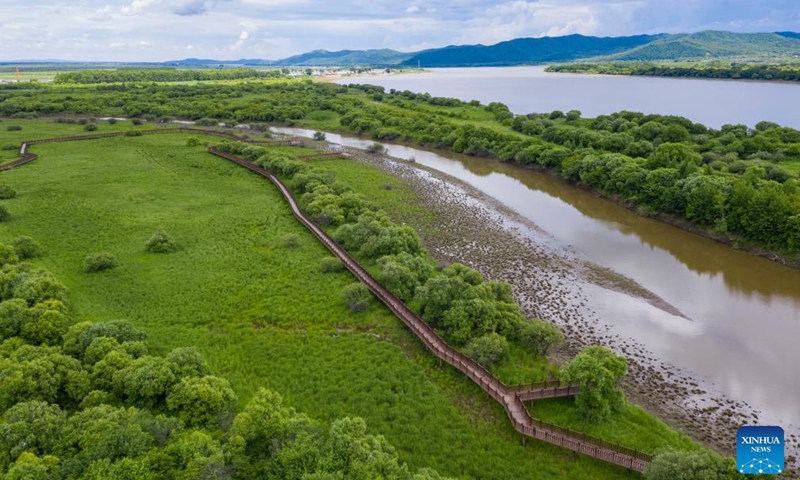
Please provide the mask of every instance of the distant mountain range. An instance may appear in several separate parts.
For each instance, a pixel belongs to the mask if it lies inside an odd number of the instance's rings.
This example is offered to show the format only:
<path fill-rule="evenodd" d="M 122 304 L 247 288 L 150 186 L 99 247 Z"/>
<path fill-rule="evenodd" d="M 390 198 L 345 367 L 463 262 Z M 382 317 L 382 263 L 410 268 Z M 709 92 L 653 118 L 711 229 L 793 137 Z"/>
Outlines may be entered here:
<path fill-rule="evenodd" d="M 693 60 L 731 58 L 758 60 L 782 57 L 800 57 L 800 33 L 790 32 L 764 33 L 737 33 L 718 31 L 705 31 L 691 34 L 666 34 L 619 37 L 599 37 L 576 35 L 535 38 L 520 38 L 488 46 L 480 45 L 451 46 L 414 52 L 401 52 L 388 49 L 328 51 L 318 50 L 278 60 L 244 59 L 223 61 L 208 59 L 187 59 L 164 63 L 174 65 L 229 65 L 318 67 L 323 66 L 375 66 L 379 67 L 400 66 L 449 67 L 530 65 L 581 60 L 604 61 L 626 61 Z"/>

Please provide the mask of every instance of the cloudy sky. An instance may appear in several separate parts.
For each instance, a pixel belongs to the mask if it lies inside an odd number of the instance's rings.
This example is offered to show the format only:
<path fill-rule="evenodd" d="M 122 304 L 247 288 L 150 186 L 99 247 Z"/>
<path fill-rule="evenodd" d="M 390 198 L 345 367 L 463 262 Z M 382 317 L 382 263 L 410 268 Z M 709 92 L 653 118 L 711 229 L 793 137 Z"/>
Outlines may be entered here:
<path fill-rule="evenodd" d="M 0 0 L 0 61 L 19 59 L 53 59 L 111 61 L 159 61 L 191 57 L 225 59 L 252 58 L 277 59 L 315 49 L 329 50 L 383 48 L 410 51 L 453 44 L 494 43 L 512 38 L 579 33 L 589 35 L 611 36 L 666 32 L 671 33 L 715 29 L 748 32 L 800 30 L 800 9 L 796 0 L 459 0 L 43 0 Z"/>

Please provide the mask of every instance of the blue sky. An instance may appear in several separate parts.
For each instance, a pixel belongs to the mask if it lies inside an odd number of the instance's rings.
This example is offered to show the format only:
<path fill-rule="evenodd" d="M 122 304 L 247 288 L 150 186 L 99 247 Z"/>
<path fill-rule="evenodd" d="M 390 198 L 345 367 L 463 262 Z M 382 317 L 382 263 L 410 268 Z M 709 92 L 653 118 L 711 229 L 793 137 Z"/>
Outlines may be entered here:
<path fill-rule="evenodd" d="M 109 0 L 0 0 L 0 60 L 57 58 L 71 60 L 136 61 L 158 61 L 196 57 L 224 59 L 253 58 L 275 59 L 315 49 L 339 50 L 344 49 L 389 48 L 409 51 L 455 44 L 494 43 L 512 38 L 579 33 L 589 35 L 614 36 L 644 33 L 675 33 L 713 29 L 745 32 L 800 31 L 800 0 L 516 0 L 506 1 L 458 0 Z"/>

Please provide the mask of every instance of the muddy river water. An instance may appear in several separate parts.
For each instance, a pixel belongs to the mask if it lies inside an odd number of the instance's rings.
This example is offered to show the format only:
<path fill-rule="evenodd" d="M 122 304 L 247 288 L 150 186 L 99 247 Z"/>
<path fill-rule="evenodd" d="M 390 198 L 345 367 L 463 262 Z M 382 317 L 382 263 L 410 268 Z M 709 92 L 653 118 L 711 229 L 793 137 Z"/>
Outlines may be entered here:
<path fill-rule="evenodd" d="M 737 401 L 745 402 L 759 412 L 759 423 L 773 423 L 795 432 L 800 423 L 800 347 L 800 271 L 746 253 L 654 220 L 642 217 L 624 208 L 569 185 L 549 175 L 497 162 L 448 153 L 427 151 L 400 145 L 388 145 L 390 156 L 406 159 L 450 175 L 496 199 L 546 232 L 553 243 L 634 280 L 679 310 L 684 316 L 671 314 L 636 297 L 605 289 L 596 289 L 588 305 L 601 321 L 647 349 L 655 356 Z M 328 142 L 364 149 L 373 141 L 327 133 Z M 293 135 L 311 136 L 313 131 L 294 129 L 275 129 Z"/>

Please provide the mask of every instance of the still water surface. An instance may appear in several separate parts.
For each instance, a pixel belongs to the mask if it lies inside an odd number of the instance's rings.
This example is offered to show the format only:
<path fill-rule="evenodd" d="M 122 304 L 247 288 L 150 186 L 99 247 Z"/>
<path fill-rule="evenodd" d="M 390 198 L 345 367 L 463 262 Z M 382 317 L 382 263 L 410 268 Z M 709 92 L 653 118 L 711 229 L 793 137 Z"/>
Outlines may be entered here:
<path fill-rule="evenodd" d="M 760 121 L 767 120 L 800 129 L 800 84 L 740 81 L 562 74 L 545 72 L 543 67 L 505 67 L 501 68 L 462 68 L 434 69 L 429 73 L 344 78 L 336 83 L 369 83 L 395 89 L 429 93 L 434 96 L 455 97 L 466 101 L 476 99 L 485 104 L 495 101 L 504 102 L 513 112 L 521 114 L 539 112 L 579 110 L 587 117 L 627 110 L 648 113 L 679 115 L 714 128 L 727 124 L 743 123 L 751 127 Z"/>
<path fill-rule="evenodd" d="M 711 383 L 735 400 L 745 401 L 764 413 L 764 420 L 784 425 L 800 426 L 800 347 L 800 271 L 762 259 L 654 220 L 641 217 L 617 205 L 570 186 L 548 175 L 507 164 L 449 153 L 426 151 L 399 145 L 390 145 L 390 155 L 409 159 L 460 179 L 502 202 L 535 223 L 564 245 L 569 245 L 593 261 L 633 279 L 682 311 L 689 319 L 670 315 L 641 301 L 600 288 L 589 303 L 602 322 L 613 325 L 615 330 L 644 345 L 658 357 Z M 373 141 L 327 133 L 327 141 L 364 149 Z M 311 136 L 313 131 L 294 129 L 275 129 L 296 135 Z"/>

